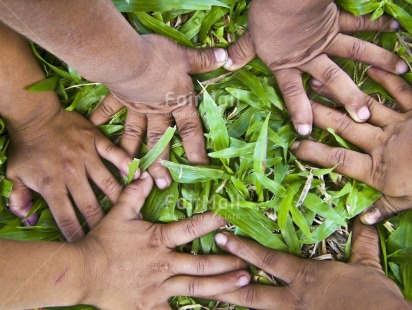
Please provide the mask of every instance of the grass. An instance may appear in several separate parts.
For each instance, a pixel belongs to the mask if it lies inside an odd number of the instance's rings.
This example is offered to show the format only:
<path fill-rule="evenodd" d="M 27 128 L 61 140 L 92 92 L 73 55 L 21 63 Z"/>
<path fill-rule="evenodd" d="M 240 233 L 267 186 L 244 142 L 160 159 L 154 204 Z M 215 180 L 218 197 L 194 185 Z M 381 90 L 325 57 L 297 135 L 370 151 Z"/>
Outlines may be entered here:
<path fill-rule="evenodd" d="M 209 167 L 189 167 L 179 136 L 171 128 L 153 152 L 148 152 L 144 145 L 139 156 L 142 160 L 133 164 L 146 168 L 171 140 L 172 145 L 171 160 L 162 162 L 170 171 L 176 182 L 166 191 L 154 190 L 147 200 L 143 213 L 146 219 L 155 222 L 171 222 L 211 209 L 232 222 L 227 228 L 237 234 L 253 238 L 266 246 L 308 258 L 345 260 L 350 252 L 350 234 L 346 223 L 378 199 L 380 193 L 366 185 L 338 174 L 331 169 L 321 169 L 299 161 L 288 151 L 296 136 L 276 83 L 270 72 L 260 60 L 256 59 L 242 69 L 230 75 L 223 69 L 193 77 L 195 86 L 200 94 L 200 111 L 205 127 L 208 152 L 213 161 Z M 154 32 L 168 36 L 183 45 L 194 47 L 226 47 L 243 33 L 247 27 L 248 0 L 193 0 L 181 1 L 159 0 L 152 1 L 132 0 L 113 0 L 134 28 L 141 34 Z M 68 111 L 78 111 L 87 117 L 108 91 L 104 86 L 83 80 L 76 71 L 60 63 L 54 56 L 33 46 L 33 51 L 43 66 L 48 78 L 32 87 L 32 91 L 55 90 Z M 405 296 L 412 301 L 412 211 L 391 219 L 379 226 L 383 255 L 383 266 L 386 272 L 401 288 Z M 398 18 L 404 28 L 399 32 L 390 34 L 362 33 L 359 37 L 394 51 L 411 63 L 412 21 L 412 6 L 410 0 L 388 1 L 373 1 L 339 0 L 338 4 L 347 10 L 359 14 L 373 13 L 374 18 L 385 12 Z M 5 210 L 5 200 L 0 198 L 0 237 L 19 240 L 63 240 L 42 198 L 37 196 L 33 210 L 41 214 L 39 222 L 35 227 L 22 227 L 21 221 Z M 381 87 L 365 76 L 366 66 L 350 61 L 336 60 L 365 93 L 373 94 L 390 106 L 394 102 Z M 202 306 L 211 309 L 241 309 L 211 301 L 176 296 L 169 301 L 174 309 L 198 309 Z M 0 160 L 1 164 L 0 195 L 7 197 L 12 186 L 4 177 L 8 139 L 4 123 L 0 119 Z M 213 239 L 212 233 L 181 248 L 182 251 L 203 254 L 220 252 Z M 107 136 L 117 140 L 123 129 L 126 111 L 122 110 L 114 116 L 108 124 L 100 127 Z M 352 147 L 333 132 L 315 129 L 312 135 L 313 139 L 330 145 Z M 263 283 L 271 282 L 271 278 L 258 270 L 253 269 L 256 280 Z M 103 207 L 107 212 L 111 207 L 106 197 L 98 194 Z M 325 98 L 314 98 L 319 101 L 331 105 Z M 412 82 L 412 75 L 408 74 L 404 77 Z M 71 309 L 85 309 L 89 307 L 71 307 Z"/>

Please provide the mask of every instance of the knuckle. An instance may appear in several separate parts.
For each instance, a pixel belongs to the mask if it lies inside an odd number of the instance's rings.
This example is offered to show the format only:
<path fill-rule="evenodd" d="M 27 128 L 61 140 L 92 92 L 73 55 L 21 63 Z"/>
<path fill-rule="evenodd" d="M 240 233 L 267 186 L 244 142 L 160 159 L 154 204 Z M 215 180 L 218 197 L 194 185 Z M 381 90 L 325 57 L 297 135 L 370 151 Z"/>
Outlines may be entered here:
<path fill-rule="evenodd" d="M 138 140 L 139 139 L 144 135 L 145 131 L 140 126 L 140 124 L 134 123 L 127 123 L 125 126 L 123 136 L 125 136 L 134 140 Z"/>
<path fill-rule="evenodd" d="M 200 257 L 200 255 L 197 259 L 196 264 L 196 268 L 197 274 L 202 275 L 206 275 L 206 269 L 207 271 L 210 264 L 210 260 L 205 257 Z"/>
<path fill-rule="evenodd" d="M 64 159 L 62 162 L 62 166 L 64 170 L 64 173 L 69 176 L 74 176 L 78 174 L 77 168 L 75 163 L 73 160 L 69 159 Z"/>
<path fill-rule="evenodd" d="M 349 58 L 352 59 L 357 59 L 363 55 L 364 55 L 365 51 L 365 46 L 363 43 L 363 42 L 355 40 L 349 49 Z"/>
<path fill-rule="evenodd" d="M 120 187 L 117 181 L 114 177 L 108 177 L 110 178 L 106 178 L 103 183 L 103 191 L 106 193 L 115 193 L 119 191 L 120 189 Z"/>
<path fill-rule="evenodd" d="M 248 286 L 246 289 L 246 292 L 243 294 L 241 294 L 240 299 L 242 304 L 250 304 L 252 305 L 256 303 L 259 299 L 259 295 L 257 290 L 252 286 Z"/>
<path fill-rule="evenodd" d="M 110 143 L 109 143 L 106 148 L 105 151 L 108 157 L 112 156 L 113 154 L 113 152 L 114 154 L 116 150 L 116 146 L 114 144 Z"/>
<path fill-rule="evenodd" d="M 325 84 L 329 84 L 333 82 L 341 73 L 341 69 L 338 67 L 332 66 L 327 67 L 322 74 L 323 82 L 324 80 Z"/>
<path fill-rule="evenodd" d="M 267 269 L 274 265 L 275 259 L 275 252 L 267 248 L 263 254 L 261 261 L 261 266 L 263 269 Z"/>
<path fill-rule="evenodd" d="M 347 154 L 346 150 L 339 148 L 332 150 L 329 156 L 329 162 L 333 165 L 337 165 L 341 168 L 344 168 L 348 166 L 347 158 Z"/>
<path fill-rule="evenodd" d="M 169 271 L 170 269 L 170 263 L 166 260 L 161 260 L 152 264 L 150 268 L 151 268 L 153 272 L 158 273 L 164 273 Z"/>
<path fill-rule="evenodd" d="M 76 227 L 76 220 L 70 217 L 66 216 L 62 216 L 62 217 L 56 219 L 56 220 L 58 223 L 60 228 L 64 231 L 64 230 L 69 231 L 75 231 Z"/>
<path fill-rule="evenodd" d="M 86 206 L 82 207 L 82 213 L 85 217 L 86 218 L 96 218 L 100 216 L 100 205 L 97 205 L 99 204 L 92 202 L 94 203 L 87 204 Z"/>
<path fill-rule="evenodd" d="M 194 138 L 201 128 L 199 122 L 188 120 L 184 125 L 179 128 L 179 132 L 180 136 L 185 138 L 186 139 Z"/>
<path fill-rule="evenodd" d="M 282 89 L 282 90 L 284 97 L 296 97 L 302 95 L 304 92 L 304 90 L 302 86 L 299 82 L 291 81 L 290 81 L 286 83 L 286 84 Z"/>
<path fill-rule="evenodd" d="M 188 285 L 188 292 L 190 296 L 195 296 L 200 294 L 198 293 L 201 293 L 200 287 L 200 283 L 196 280 L 194 279 L 190 281 Z"/>
<path fill-rule="evenodd" d="M 159 141 L 164 134 L 166 132 L 163 130 L 154 129 L 149 131 L 148 131 L 147 135 L 148 141 L 152 144 L 154 144 Z"/>
<path fill-rule="evenodd" d="M 152 248 L 157 248 L 163 245 L 166 245 L 167 248 L 167 240 L 169 240 L 168 234 L 164 228 L 166 226 L 160 225 L 159 226 L 155 226 L 155 228 L 153 231 L 149 240 L 149 246 Z"/>
<path fill-rule="evenodd" d="M 302 265 L 299 267 L 295 278 L 293 282 L 298 283 L 303 287 L 308 287 L 312 285 L 318 281 L 318 269 L 314 263 L 310 261 L 310 263 Z"/>
<path fill-rule="evenodd" d="M 345 133 L 346 133 L 350 132 L 353 126 L 352 119 L 345 113 L 337 113 L 335 116 L 334 121 L 337 126 L 336 133 L 341 136 L 342 135 Z"/>
<path fill-rule="evenodd" d="M 355 24 L 356 29 L 360 30 L 365 29 L 366 23 L 366 21 L 364 17 L 362 16 L 360 16 L 356 18 Z"/>
<path fill-rule="evenodd" d="M 196 224 L 192 221 L 188 221 L 184 226 L 184 233 L 189 236 L 193 238 L 194 239 L 198 237 L 199 235 L 199 230 Z"/>

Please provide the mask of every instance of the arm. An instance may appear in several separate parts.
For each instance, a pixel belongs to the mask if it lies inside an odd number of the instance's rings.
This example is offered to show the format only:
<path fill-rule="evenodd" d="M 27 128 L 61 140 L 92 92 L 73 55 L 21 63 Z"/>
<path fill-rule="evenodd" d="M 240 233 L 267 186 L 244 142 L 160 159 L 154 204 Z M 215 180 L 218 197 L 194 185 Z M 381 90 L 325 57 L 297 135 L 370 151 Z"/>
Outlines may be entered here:
<path fill-rule="evenodd" d="M 242 269 L 246 267 L 245 261 L 230 255 L 221 255 L 199 256 L 176 252 L 175 248 L 217 229 L 226 223 L 224 219 L 210 214 L 204 214 L 195 218 L 166 225 L 154 224 L 141 220 L 140 210 L 151 190 L 153 182 L 148 174 L 144 173 L 139 180 L 127 187 L 109 214 L 81 242 L 70 244 L 0 241 L 0 308 L 32 308 L 81 304 L 88 304 L 105 309 L 169 309 L 167 302 L 171 296 L 191 296 L 204 297 L 223 292 L 230 292 L 248 284 L 251 276 Z"/>

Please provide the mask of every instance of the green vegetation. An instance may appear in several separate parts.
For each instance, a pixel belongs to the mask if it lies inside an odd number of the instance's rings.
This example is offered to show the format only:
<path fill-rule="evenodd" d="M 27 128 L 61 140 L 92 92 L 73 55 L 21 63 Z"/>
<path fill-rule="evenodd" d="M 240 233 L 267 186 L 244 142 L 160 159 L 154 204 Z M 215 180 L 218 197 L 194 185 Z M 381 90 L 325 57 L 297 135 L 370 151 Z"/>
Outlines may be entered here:
<path fill-rule="evenodd" d="M 140 162 L 133 163 L 146 170 L 170 140 L 172 145 L 171 160 L 162 162 L 170 171 L 176 182 L 166 191 L 154 190 L 148 199 L 143 213 L 146 220 L 168 222 L 178 220 L 209 209 L 228 219 L 232 225 L 227 228 L 237 234 L 251 237 L 268 247 L 311 258 L 345 260 L 349 252 L 350 242 L 347 222 L 367 208 L 380 197 L 380 193 L 366 185 L 338 174 L 331 169 L 320 169 L 298 160 L 287 150 L 297 137 L 283 102 L 281 94 L 271 73 L 260 60 L 255 59 L 243 69 L 229 74 L 223 69 L 193 77 L 195 86 L 201 95 L 199 108 L 206 132 L 207 148 L 212 160 L 210 167 L 189 167 L 179 136 L 171 128 L 153 152 L 148 153 L 145 146 L 141 149 Z M 168 36 L 184 46 L 195 47 L 226 47 L 246 30 L 249 0 L 188 0 L 182 1 L 160 0 L 113 0 L 116 5 L 140 34 L 156 32 Z M 47 74 L 47 79 L 32 86 L 31 91 L 55 90 L 67 110 L 79 112 L 87 116 L 108 92 L 104 86 L 83 80 L 76 71 L 63 65 L 52 55 L 34 46 L 33 50 Z M 412 211 L 388 220 L 378 227 L 382 238 L 383 263 L 386 273 L 398 283 L 406 297 L 412 300 Z M 412 0 L 373 0 L 369 1 L 339 0 L 338 5 L 355 14 L 373 13 L 375 19 L 385 12 L 397 18 L 405 29 L 389 34 L 363 33 L 358 36 L 395 52 L 411 64 L 412 20 Z M 39 223 L 33 227 L 22 227 L 21 221 L 5 210 L 5 200 L 0 198 L 0 237 L 19 240 L 63 240 L 44 201 L 38 196 L 32 211 L 41 213 Z M 337 60 L 340 65 L 366 93 L 375 95 L 392 106 L 393 101 L 383 89 L 365 75 L 367 66 L 349 61 Z M 0 194 L 7 198 L 12 186 L 4 177 L 8 139 L 4 123 L 0 119 L 0 161 L 2 172 L 0 179 Z M 210 309 L 234 309 L 212 301 L 177 297 L 170 300 L 174 309 L 192 305 L 186 309 L 200 309 L 200 304 Z M 220 251 L 210 234 L 180 249 L 196 253 L 215 253 Z M 109 124 L 100 127 L 107 136 L 117 139 L 122 132 L 126 111 L 122 110 L 113 117 Z M 331 145 L 354 148 L 333 132 L 315 129 L 312 135 L 314 140 Z M 267 283 L 272 280 L 259 270 L 253 270 L 258 281 Z M 100 194 L 101 201 L 106 211 L 111 208 L 108 200 Z M 327 99 L 315 97 L 320 102 L 331 105 Z M 412 73 L 404 76 L 412 82 Z"/>

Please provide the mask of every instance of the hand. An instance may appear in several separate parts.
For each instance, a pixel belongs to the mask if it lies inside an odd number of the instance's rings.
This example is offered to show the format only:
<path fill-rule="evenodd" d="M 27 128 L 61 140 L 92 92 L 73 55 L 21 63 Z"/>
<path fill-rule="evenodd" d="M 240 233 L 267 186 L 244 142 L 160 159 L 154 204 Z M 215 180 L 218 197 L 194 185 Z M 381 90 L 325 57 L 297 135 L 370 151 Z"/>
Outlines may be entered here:
<path fill-rule="evenodd" d="M 380 105 L 372 113 L 369 123 L 361 124 L 355 123 L 345 114 L 313 102 L 312 107 L 314 114 L 314 121 L 317 126 L 323 129 L 332 128 L 336 133 L 359 147 L 365 154 L 339 148 L 334 148 L 318 143 L 306 140 L 293 145 L 291 149 L 299 159 L 312 162 L 321 166 L 330 167 L 337 165 L 336 171 L 364 182 L 383 192 L 383 196 L 369 209 L 360 217 L 365 224 L 374 224 L 397 213 L 412 207 L 412 185 L 410 181 L 410 172 L 412 168 L 410 157 L 412 153 L 412 140 L 410 134 L 412 130 L 412 87 L 400 77 L 379 69 L 372 68 L 368 70 L 368 75 L 386 88 L 398 102 L 399 106 L 404 113 L 399 113 Z M 330 92 L 325 88 L 315 86 L 315 90 L 326 96 L 331 96 Z"/>
<path fill-rule="evenodd" d="M 310 102 L 304 90 L 301 74 L 307 72 L 323 84 L 339 99 L 354 120 L 358 122 L 364 122 L 369 119 L 371 109 L 378 104 L 374 99 L 361 92 L 349 76 L 325 55 L 335 56 L 358 61 L 373 65 L 394 73 L 402 74 L 408 72 L 408 66 L 401 58 L 379 47 L 342 33 L 368 31 L 393 31 L 399 27 L 397 21 L 384 17 L 374 21 L 370 21 L 370 16 L 355 16 L 339 10 L 334 2 L 330 0 L 319 0 L 302 2 L 298 0 L 285 1 L 275 0 L 254 0 L 251 5 L 249 16 L 250 32 L 229 50 L 229 59 L 225 67 L 230 70 L 234 70 L 242 66 L 254 56 L 253 46 L 255 46 L 257 54 L 268 66 L 272 71 L 282 92 L 296 130 L 302 137 L 311 133 L 313 120 Z"/>
<path fill-rule="evenodd" d="M 255 309 L 327 309 L 333 307 L 340 309 L 346 308 L 361 309 L 409 309 L 408 305 L 396 284 L 386 277 L 380 264 L 379 253 L 379 238 L 375 228 L 356 222 L 353 232 L 352 256 L 348 264 L 333 261 L 323 262 L 300 258 L 284 253 L 271 250 L 260 245 L 253 241 L 235 236 L 231 234 L 218 234 L 215 238 L 219 245 L 229 252 L 246 260 L 267 272 L 274 277 L 284 282 L 284 286 L 274 286 L 255 284 L 251 284 L 232 293 L 216 295 L 215 299 Z"/>
<path fill-rule="evenodd" d="M 154 224 L 141 220 L 140 210 L 151 190 L 153 182 L 148 173 L 143 173 L 140 179 L 126 188 L 115 207 L 101 222 L 77 247 L 83 252 L 85 260 L 85 274 L 80 276 L 89 284 L 84 299 L 77 303 L 88 304 L 104 309 L 170 309 L 167 303 L 168 298 L 172 296 L 188 296 L 205 297 L 222 292 L 233 291 L 248 284 L 251 276 L 245 271 L 238 270 L 246 267 L 245 261 L 229 255 L 221 255 L 199 256 L 175 252 L 176 246 L 185 244 L 226 224 L 225 220 L 220 217 L 207 213 L 191 219 L 169 224 Z"/>
<path fill-rule="evenodd" d="M 42 119 L 20 130 L 9 130 L 11 141 L 8 155 L 7 176 L 13 183 L 13 190 L 10 197 L 10 210 L 21 218 L 25 218 L 32 206 L 32 190 L 39 193 L 46 201 L 55 219 L 63 234 L 68 241 L 75 241 L 84 237 L 84 232 L 76 216 L 73 201 L 87 222 L 89 228 L 93 228 L 101 219 L 104 215 L 89 183 L 90 178 L 108 197 L 112 203 L 116 202 L 123 188 L 103 164 L 99 156 L 113 163 L 126 176 L 128 172 L 128 164 L 131 160 L 124 151 L 118 148 L 102 135 L 91 123 L 75 112 L 66 112 L 62 108 L 58 108 L 48 121 Z M 28 219 L 28 224 L 34 225 L 37 218 L 36 214 Z M 56 106 L 60 106 L 54 94 L 52 100 L 56 100 Z"/>
<path fill-rule="evenodd" d="M 194 165 L 203 165 L 208 163 L 201 121 L 197 111 L 194 88 L 189 74 L 211 71 L 222 66 L 227 61 L 227 52 L 222 49 L 207 49 L 203 50 L 183 48 L 166 38 L 158 35 L 143 35 L 143 39 L 147 53 L 140 57 L 146 61 L 146 68 L 143 72 L 139 72 L 135 79 L 121 83 L 106 85 L 113 91 L 92 114 L 91 121 L 97 125 L 103 124 L 116 112 L 125 106 L 129 108 L 125 126 L 125 130 L 120 143 L 130 157 L 135 157 L 147 131 L 149 149 L 159 140 L 167 128 L 176 122 L 188 160 Z M 148 170 L 161 190 L 171 185 L 172 180 L 168 170 L 157 161 Z M 169 153 L 169 147 L 158 159 L 168 159 Z"/>

